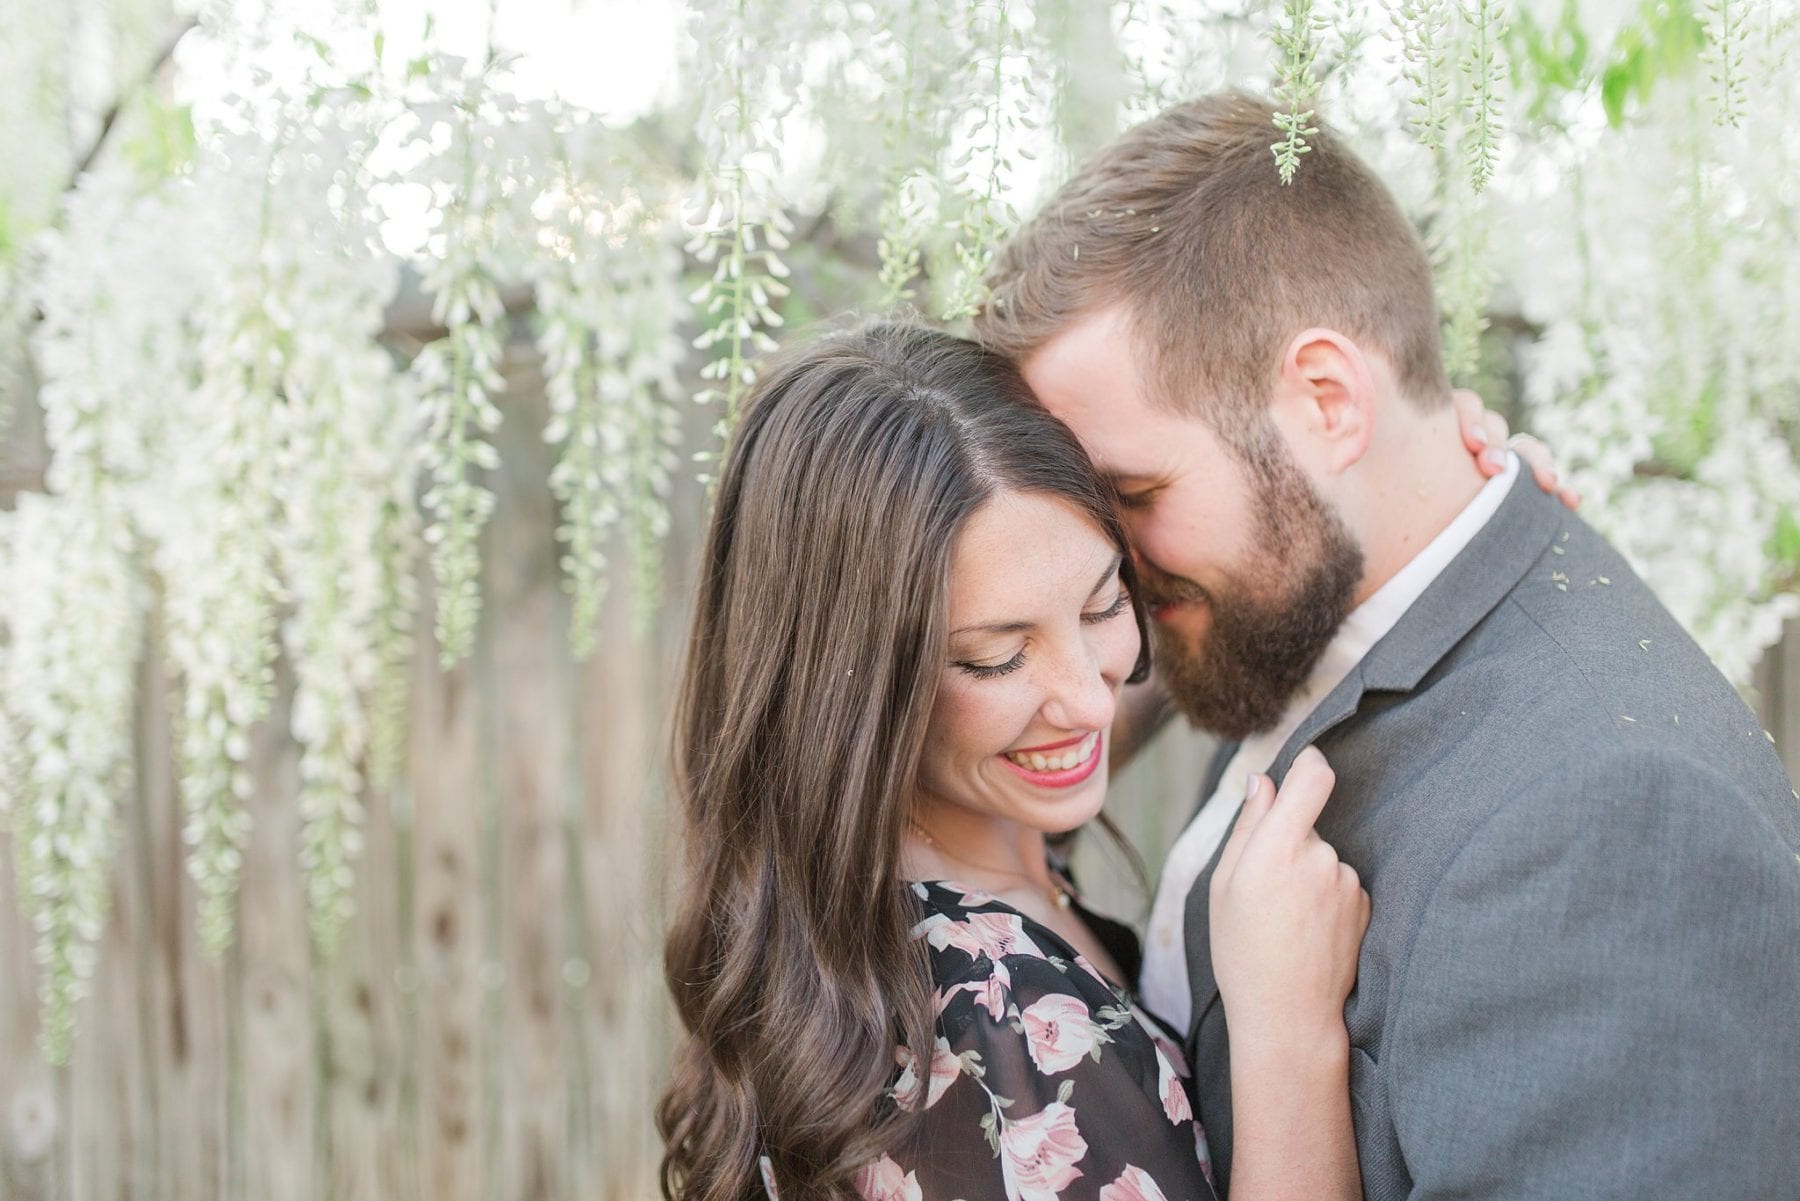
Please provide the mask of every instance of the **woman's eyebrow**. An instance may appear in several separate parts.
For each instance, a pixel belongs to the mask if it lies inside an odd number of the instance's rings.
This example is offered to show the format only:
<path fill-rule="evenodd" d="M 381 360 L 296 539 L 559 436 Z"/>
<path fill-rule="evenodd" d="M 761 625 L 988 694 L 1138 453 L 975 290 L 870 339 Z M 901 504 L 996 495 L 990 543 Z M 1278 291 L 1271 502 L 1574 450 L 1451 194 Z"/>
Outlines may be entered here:
<path fill-rule="evenodd" d="M 973 632 L 982 632 L 1003 634 L 1024 632 L 1034 628 L 1034 623 L 1016 621 L 978 624 L 962 627 L 952 632 L 951 637 Z M 1089 593 L 1090 597 L 1098 593 L 1119 572 L 1124 556 L 1120 554 L 1114 557 L 1111 563 L 1099 578 Z"/>
<path fill-rule="evenodd" d="M 1014 621 L 1008 622 L 988 623 L 963 627 L 952 632 L 952 637 L 971 632 L 1010 633 L 1024 632 L 1034 628 L 1034 623 Z"/>
<path fill-rule="evenodd" d="M 1102 574 L 1090 592 L 1090 597 L 1096 594 L 1120 571 L 1124 557 L 1122 553 L 1115 556 L 1110 565 Z"/>

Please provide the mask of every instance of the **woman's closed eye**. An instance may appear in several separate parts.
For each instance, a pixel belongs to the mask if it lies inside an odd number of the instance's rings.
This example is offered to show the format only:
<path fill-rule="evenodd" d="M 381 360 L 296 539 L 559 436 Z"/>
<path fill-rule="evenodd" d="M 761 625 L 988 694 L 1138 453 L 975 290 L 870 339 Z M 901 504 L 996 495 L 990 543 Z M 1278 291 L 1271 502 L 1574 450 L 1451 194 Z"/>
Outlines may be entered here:
<path fill-rule="evenodd" d="M 1129 592 L 1126 588 L 1121 587 L 1115 600 L 1105 609 L 1098 612 L 1086 613 L 1082 614 L 1082 621 L 1091 624 L 1102 622 L 1118 616 L 1124 612 L 1129 607 L 1131 598 Z"/>
<path fill-rule="evenodd" d="M 988 664 L 960 661 L 955 665 L 978 679 L 993 679 L 1016 670 L 1025 663 L 1025 648 L 1021 647 L 1010 659 L 1000 663 Z"/>
<path fill-rule="evenodd" d="M 1007 674 L 1023 666 L 1026 660 L 1025 648 L 1021 647 L 1012 657 L 1001 662 L 956 661 L 954 665 L 979 679 L 993 679 Z M 1081 622 L 1088 624 L 1096 624 L 1116 618 L 1129 608 L 1131 600 L 1129 590 L 1121 587 L 1115 599 L 1105 609 L 1094 612 L 1084 612 L 1081 616 Z"/>

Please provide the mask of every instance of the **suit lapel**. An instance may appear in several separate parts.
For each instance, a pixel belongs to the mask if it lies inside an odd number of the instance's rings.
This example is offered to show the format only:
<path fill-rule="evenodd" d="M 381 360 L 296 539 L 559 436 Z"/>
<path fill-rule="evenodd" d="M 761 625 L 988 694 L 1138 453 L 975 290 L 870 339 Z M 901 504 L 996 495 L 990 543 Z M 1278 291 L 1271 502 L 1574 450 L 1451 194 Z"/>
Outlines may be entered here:
<path fill-rule="evenodd" d="M 1190 1050 L 1203 1018 L 1218 1000 L 1218 989 L 1211 956 L 1208 902 L 1211 881 L 1220 860 L 1226 839 L 1222 839 L 1189 894 L 1185 912 L 1186 943 L 1190 983 L 1195 1001 L 1188 1035 Z M 1268 774 L 1279 783 L 1300 750 L 1354 714 L 1364 692 L 1361 669 L 1353 670 L 1302 722 L 1277 757 Z"/>
<path fill-rule="evenodd" d="M 1279 785 L 1299 752 L 1354 715 L 1368 692 L 1410 692 L 1430 670 L 1510 593 L 1574 519 L 1558 502 L 1521 476 L 1488 522 L 1364 658 L 1302 722 L 1278 754 L 1268 773 Z M 1211 955 L 1208 904 L 1211 881 L 1223 850 L 1224 839 L 1191 889 L 1185 911 L 1187 959 L 1194 1000 L 1187 1045 L 1192 1052 L 1202 1020 L 1219 1001 Z M 1215 761 L 1215 769 L 1222 774 L 1224 763 Z"/>

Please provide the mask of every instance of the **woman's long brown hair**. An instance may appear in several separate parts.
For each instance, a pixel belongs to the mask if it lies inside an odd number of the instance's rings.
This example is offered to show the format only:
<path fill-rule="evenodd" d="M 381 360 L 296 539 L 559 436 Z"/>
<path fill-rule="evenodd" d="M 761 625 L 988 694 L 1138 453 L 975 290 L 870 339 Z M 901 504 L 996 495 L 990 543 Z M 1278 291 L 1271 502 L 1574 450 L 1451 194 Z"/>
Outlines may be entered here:
<path fill-rule="evenodd" d="M 784 1201 L 850 1196 L 856 1171 L 902 1138 L 907 1115 L 882 1099 L 903 1045 L 928 1064 L 934 1021 L 929 960 L 909 934 L 920 913 L 900 874 L 900 848 L 947 647 L 947 580 L 956 533 L 985 500 L 1002 489 L 1062 496 L 1123 550 L 1125 538 L 1109 493 L 1069 431 L 1037 405 L 1012 365 L 975 344 L 917 326 L 884 322 L 803 345 L 772 362 L 751 397 L 718 482 L 677 715 L 675 769 L 687 840 L 686 880 L 666 946 L 667 980 L 688 1035 L 656 1117 L 666 1145 L 661 1188 L 671 1201 L 746 1201 L 763 1196 L 758 1159 L 767 1155 Z"/>

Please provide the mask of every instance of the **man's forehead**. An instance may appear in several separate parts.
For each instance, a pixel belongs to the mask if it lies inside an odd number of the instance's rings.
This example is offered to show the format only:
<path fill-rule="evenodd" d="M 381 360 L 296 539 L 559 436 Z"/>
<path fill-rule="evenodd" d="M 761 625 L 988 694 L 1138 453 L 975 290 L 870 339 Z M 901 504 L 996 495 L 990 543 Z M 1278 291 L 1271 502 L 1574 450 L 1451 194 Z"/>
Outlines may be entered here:
<path fill-rule="evenodd" d="M 1192 432 L 1174 415 L 1149 408 L 1119 386 L 1116 381 L 1064 379 L 1047 387 L 1041 397 L 1047 408 L 1070 427 L 1099 471 L 1105 476 L 1136 477 L 1160 474 L 1180 451 L 1180 445 Z"/>
<path fill-rule="evenodd" d="M 1022 365 L 1029 375 L 1034 368 L 1061 373 L 1079 370 L 1083 365 L 1097 361 L 1105 363 L 1109 370 L 1129 364 L 1137 341 L 1128 309 L 1121 303 L 1111 303 L 1071 316 L 1034 349 L 1023 356 Z"/>

